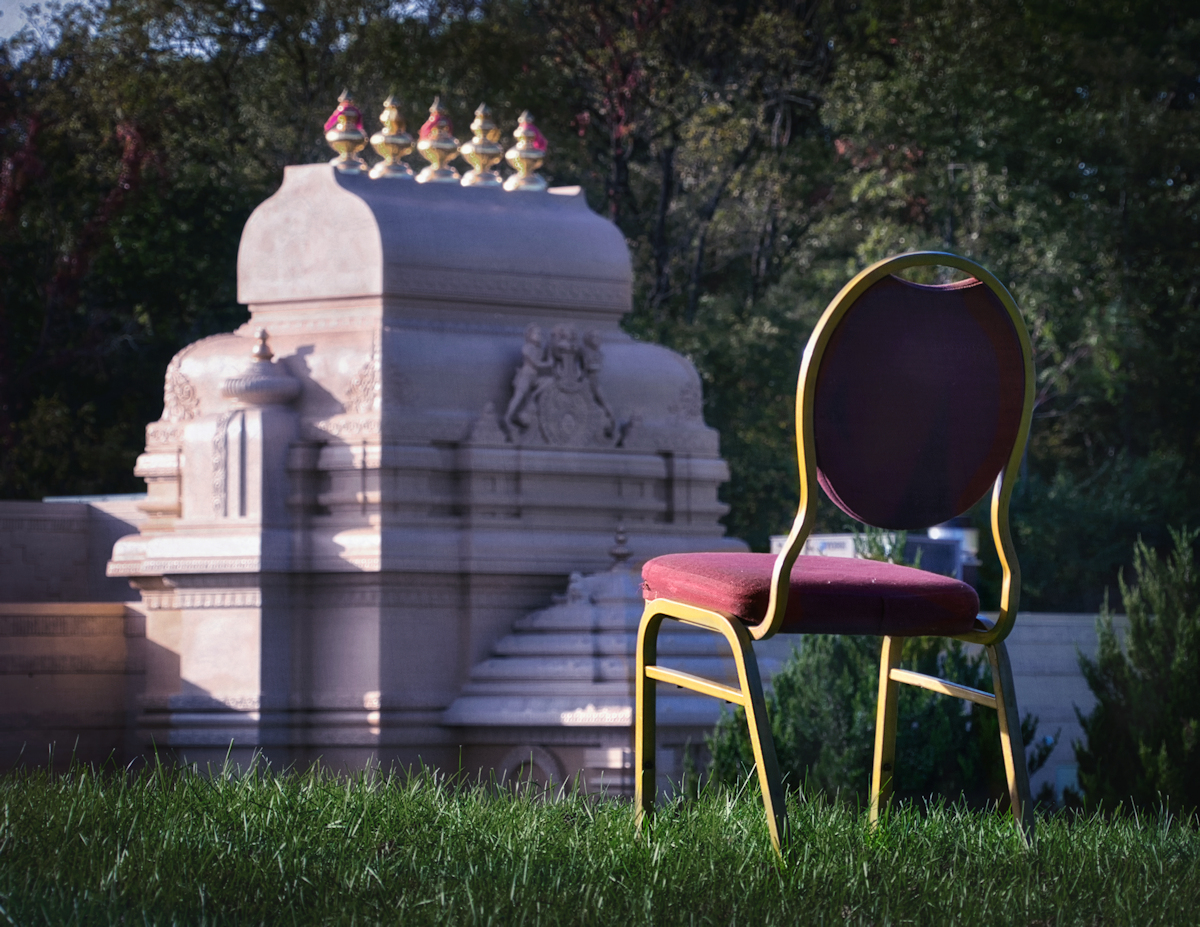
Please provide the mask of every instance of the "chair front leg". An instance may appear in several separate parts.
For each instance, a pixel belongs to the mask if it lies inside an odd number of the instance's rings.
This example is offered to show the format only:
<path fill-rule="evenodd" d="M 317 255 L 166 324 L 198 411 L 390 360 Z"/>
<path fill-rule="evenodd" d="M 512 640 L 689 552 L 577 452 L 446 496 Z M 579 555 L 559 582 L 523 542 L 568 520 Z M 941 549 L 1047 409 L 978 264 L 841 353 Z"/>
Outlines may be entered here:
<path fill-rule="evenodd" d="M 899 664 L 904 639 L 884 636 L 883 640 L 880 667 L 874 754 L 869 810 L 869 820 L 872 827 L 876 826 L 883 806 L 888 803 L 893 792 L 895 747 L 898 707 L 899 683 L 890 677 L 891 670 Z"/>
<path fill-rule="evenodd" d="M 1020 719 L 1010 663 L 1005 644 L 1001 641 L 986 648 L 992 669 L 999 722 L 1001 744 L 1012 810 L 1019 831 L 1027 845 L 1033 842 L 1035 831 L 1035 819 L 1024 749 Z"/>
<path fill-rule="evenodd" d="M 760 674 L 749 634 L 743 626 L 730 620 L 727 634 L 738 671 L 740 687 L 746 699 L 744 706 L 772 845 L 780 856 L 789 843 L 790 831 L 773 737 L 766 709 Z"/>
<path fill-rule="evenodd" d="M 657 664 L 657 636 L 665 616 L 646 610 L 639 626 L 636 649 L 635 704 L 635 822 L 639 830 L 646 815 L 653 812 L 656 794 L 656 682 L 646 675 L 646 666 Z"/>

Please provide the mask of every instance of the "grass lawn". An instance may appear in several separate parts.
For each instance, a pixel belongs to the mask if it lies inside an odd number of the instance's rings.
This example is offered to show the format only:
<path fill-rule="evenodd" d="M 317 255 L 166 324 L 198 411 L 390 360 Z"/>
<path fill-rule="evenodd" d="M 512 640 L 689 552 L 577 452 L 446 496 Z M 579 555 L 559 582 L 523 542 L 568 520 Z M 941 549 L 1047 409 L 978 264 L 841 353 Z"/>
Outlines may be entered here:
<path fill-rule="evenodd" d="M 903 807 L 872 834 L 861 811 L 821 800 L 790 803 L 796 840 L 785 865 L 773 856 L 757 795 L 712 792 L 664 807 L 640 839 L 633 829 L 629 803 L 570 798 L 551 802 L 478 788 L 452 788 L 430 774 L 349 781 L 319 774 L 202 775 L 157 769 L 134 776 L 77 769 L 66 775 L 23 772 L 0 776 L 0 924 L 647 924 L 885 924 L 1056 925 L 1195 924 L 1200 922 L 1200 838 L 1194 821 L 1127 816 L 1070 820 L 1063 815 L 1040 820 L 1036 848 L 1024 849 L 1006 816 L 938 806 L 925 814 Z"/>

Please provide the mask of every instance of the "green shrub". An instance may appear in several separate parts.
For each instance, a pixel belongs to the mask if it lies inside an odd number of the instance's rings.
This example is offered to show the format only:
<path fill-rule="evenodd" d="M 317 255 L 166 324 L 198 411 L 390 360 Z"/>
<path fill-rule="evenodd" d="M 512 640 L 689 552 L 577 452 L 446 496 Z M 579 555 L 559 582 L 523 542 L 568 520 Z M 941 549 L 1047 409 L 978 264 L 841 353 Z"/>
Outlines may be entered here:
<path fill-rule="evenodd" d="M 1200 808 L 1200 649 L 1200 577 L 1195 564 L 1194 545 L 1200 531 L 1170 530 L 1174 548 L 1164 560 L 1139 537 L 1134 547 L 1134 584 L 1126 584 L 1123 574 L 1118 581 L 1129 625 L 1123 649 L 1106 599 L 1098 623 L 1099 651 L 1095 661 L 1080 655 L 1080 667 L 1098 703 L 1087 717 L 1077 710 L 1087 740 L 1075 746 L 1084 801 L 1089 808 L 1127 803 L 1147 808 L 1164 804 L 1173 810 Z"/>
<path fill-rule="evenodd" d="M 786 783 L 864 803 L 868 797 L 873 750 L 881 639 L 877 637 L 809 635 L 773 679 L 766 703 L 781 770 Z M 1000 753 L 998 719 L 995 711 L 912 686 L 901 686 L 897 732 L 895 794 L 900 798 L 965 796 L 973 805 L 1002 799 L 1008 793 Z M 961 642 L 942 638 L 912 638 L 904 642 L 902 666 L 989 692 L 992 688 L 991 672 L 983 650 L 971 653 Z M 754 763 L 743 709 L 724 713 L 707 741 L 711 756 L 709 779 L 729 785 L 745 775 Z M 895 552 L 904 550 L 904 538 L 867 529 L 855 541 L 861 555 L 874 559 L 895 559 Z M 1057 740 L 1040 744 L 1029 759 L 1030 772 L 1042 767 Z M 1022 722 L 1023 743 L 1030 744 L 1036 735 L 1037 717 L 1027 715 Z M 1050 800 L 1047 791 L 1038 800 Z"/>
<path fill-rule="evenodd" d="M 874 742 L 880 642 L 878 637 L 809 635 L 773 679 L 766 705 L 784 782 L 863 804 L 867 799 Z M 996 712 L 912 686 L 901 686 L 897 735 L 895 794 L 900 798 L 963 796 L 974 805 L 1001 799 L 1006 793 Z M 905 642 L 902 665 L 915 671 L 944 677 L 986 691 L 991 689 L 991 672 L 982 653 L 970 654 L 961 642 L 938 638 L 913 638 Z M 711 754 L 710 780 L 732 785 L 754 764 L 743 709 L 723 713 L 707 743 Z M 1042 766 L 1054 744 L 1039 744 L 1028 762 L 1032 773 Z M 1037 718 L 1026 714 L 1021 725 L 1025 745 L 1031 744 L 1037 731 Z"/>

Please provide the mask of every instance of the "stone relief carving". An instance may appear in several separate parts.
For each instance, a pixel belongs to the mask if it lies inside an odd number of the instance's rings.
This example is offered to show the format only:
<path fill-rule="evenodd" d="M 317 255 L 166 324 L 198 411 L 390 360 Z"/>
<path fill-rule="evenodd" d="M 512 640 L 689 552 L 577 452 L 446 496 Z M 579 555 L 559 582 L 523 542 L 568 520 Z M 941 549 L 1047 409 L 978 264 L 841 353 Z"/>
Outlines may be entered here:
<path fill-rule="evenodd" d="M 235 416 L 242 416 L 240 410 L 234 410 L 223 413 L 217 420 L 212 449 L 212 502 L 214 515 L 222 517 L 228 514 L 228 427 Z"/>
<path fill-rule="evenodd" d="M 510 430 L 527 428 L 532 422 L 532 414 L 523 408 L 534 392 L 540 380 L 551 374 L 552 368 L 549 362 L 540 326 L 530 324 L 526 329 L 525 342 L 522 348 L 522 365 L 517 371 L 512 382 L 513 393 L 506 411 L 504 420 Z"/>
<path fill-rule="evenodd" d="M 347 413 L 357 414 L 368 413 L 374 410 L 379 383 L 378 367 L 379 361 L 375 338 L 372 335 L 371 352 L 368 359 L 351 381 L 344 405 Z"/>
<path fill-rule="evenodd" d="M 336 417 L 305 423 L 303 427 L 303 434 L 308 440 L 325 441 L 331 437 L 340 438 L 357 438 L 381 434 L 381 420 L 377 417 L 365 418 Z"/>
<path fill-rule="evenodd" d="M 529 325 L 522 350 L 522 363 L 513 378 L 513 393 L 503 419 L 503 424 L 511 440 L 537 433 L 547 444 L 557 446 L 618 444 L 626 429 L 618 427 L 615 415 L 598 384 L 603 363 L 599 332 L 589 331 L 581 339 L 576 329 L 566 325 L 557 325 L 552 329 L 548 345 L 539 326 Z"/>
<path fill-rule="evenodd" d="M 231 338 L 230 334 L 219 334 L 206 337 L 187 346 L 173 357 L 166 370 L 164 380 L 164 409 L 159 421 L 150 423 L 146 427 L 147 446 L 177 446 L 182 441 L 183 423 L 195 420 L 202 413 L 199 392 L 182 371 L 182 360 L 201 345 L 214 340 Z"/>
<path fill-rule="evenodd" d="M 164 411 L 161 419 L 169 422 L 190 421 L 195 417 L 199 409 L 199 398 L 194 387 L 181 370 L 182 352 L 172 359 L 166 371 L 164 389 Z"/>
<path fill-rule="evenodd" d="M 261 590 L 253 590 L 216 592 L 143 592 L 142 601 L 147 609 L 152 610 L 245 608 L 262 606 Z"/>
<path fill-rule="evenodd" d="M 168 699 L 168 708 L 177 711 L 256 711 L 262 708 L 263 699 L 258 696 L 223 696 L 217 697 L 206 695 L 188 695 L 171 695 Z"/>
<path fill-rule="evenodd" d="M 616 418 L 611 408 L 600 390 L 598 378 L 603 362 L 599 333 L 593 330 L 585 333 L 579 355 L 582 362 L 585 379 L 589 385 L 593 400 L 603 411 L 606 417 L 605 434 L 611 435 L 616 426 Z"/>
<path fill-rule="evenodd" d="M 261 559 L 257 557 L 229 557 L 231 558 L 149 559 L 144 561 L 127 563 L 111 562 L 108 568 L 108 576 L 140 576 L 158 573 L 186 573 L 223 572 L 227 573 L 254 572 L 261 569 Z"/>
<path fill-rule="evenodd" d="M 498 417 L 493 403 L 489 401 L 485 405 L 481 413 L 472 424 L 467 434 L 466 443 L 470 445 L 502 445 L 508 442 L 508 437 L 500 427 Z"/>
<path fill-rule="evenodd" d="M 146 427 L 146 444 L 148 448 L 155 447 L 170 447 L 177 446 L 182 442 L 183 428 L 181 424 L 162 421 L 149 423 Z"/>
<path fill-rule="evenodd" d="M 624 281 L 566 278 L 542 278 L 527 274 L 484 272 L 475 272 L 461 267 L 449 275 L 439 268 L 409 264 L 397 282 L 398 289 L 411 297 L 451 298 L 457 301 L 483 302 L 487 304 L 506 303 L 521 306 L 536 304 L 561 307 L 604 310 L 629 305 L 629 284 Z"/>

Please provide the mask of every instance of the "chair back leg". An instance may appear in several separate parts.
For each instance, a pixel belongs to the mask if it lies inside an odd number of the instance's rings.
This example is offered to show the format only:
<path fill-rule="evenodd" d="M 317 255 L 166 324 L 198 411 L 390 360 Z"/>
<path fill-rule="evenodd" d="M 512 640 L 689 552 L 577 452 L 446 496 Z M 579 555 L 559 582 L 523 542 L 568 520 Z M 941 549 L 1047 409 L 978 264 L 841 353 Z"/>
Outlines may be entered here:
<path fill-rule="evenodd" d="M 1012 810 L 1019 831 L 1027 844 L 1033 843 L 1035 829 L 1035 819 L 1018 710 L 1010 663 L 1005 644 L 1001 641 L 986 648 L 993 675 L 999 723 L 1001 744 Z"/>
<path fill-rule="evenodd" d="M 872 829 L 876 826 L 883 808 L 889 802 L 893 791 L 895 746 L 900 683 L 890 677 L 891 670 L 899 665 L 904 639 L 885 636 L 882 643 L 875 734 L 875 744 L 869 810 L 869 819 Z"/>

